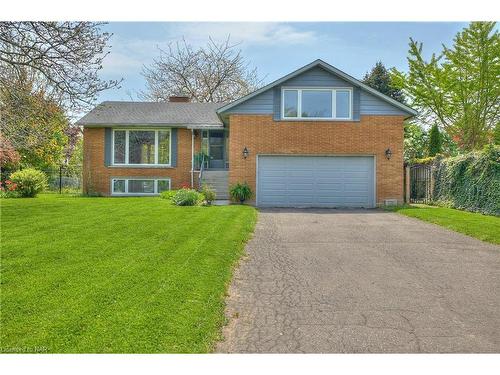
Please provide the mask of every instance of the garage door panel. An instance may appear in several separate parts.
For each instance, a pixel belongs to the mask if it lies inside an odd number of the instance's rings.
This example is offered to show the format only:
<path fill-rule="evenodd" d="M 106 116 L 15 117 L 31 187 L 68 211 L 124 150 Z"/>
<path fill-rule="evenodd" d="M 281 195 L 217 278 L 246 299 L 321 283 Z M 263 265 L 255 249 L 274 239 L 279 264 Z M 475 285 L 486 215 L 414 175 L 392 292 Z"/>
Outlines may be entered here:
<path fill-rule="evenodd" d="M 367 179 L 368 177 L 369 170 L 361 170 L 359 171 L 346 171 L 343 173 L 343 177 L 346 178 L 356 178 Z"/>
<path fill-rule="evenodd" d="M 303 192 L 307 192 L 310 194 L 312 194 L 314 190 L 314 184 L 292 184 L 292 185 L 287 187 L 287 191 L 290 192 L 294 192 L 298 191 Z"/>
<path fill-rule="evenodd" d="M 261 178 L 262 186 L 266 186 L 274 184 L 282 184 L 285 176 L 276 176 L 272 177 L 267 177 Z"/>
<path fill-rule="evenodd" d="M 349 190 L 342 192 L 342 194 L 343 198 L 347 200 L 352 197 L 360 197 L 364 200 L 362 201 L 369 201 L 368 191 L 356 190 Z"/>
<path fill-rule="evenodd" d="M 257 204 L 263 206 L 298 207 L 374 207 L 374 157 L 342 156 L 259 156 L 257 176 Z"/>
<path fill-rule="evenodd" d="M 340 171 L 315 171 L 314 176 L 317 178 L 337 179 L 339 179 L 339 180 L 343 178 L 343 173 Z"/>
<path fill-rule="evenodd" d="M 288 177 L 297 179 L 300 178 L 310 178 L 314 176 L 314 171 L 310 169 L 308 170 L 289 170 L 287 174 Z"/>
<path fill-rule="evenodd" d="M 292 197 L 288 200 L 286 204 L 295 207 L 312 207 L 310 206 L 314 204 L 312 197 L 306 196 L 304 197 Z"/>
<path fill-rule="evenodd" d="M 329 191 L 342 192 L 344 189 L 344 185 L 340 182 L 329 183 L 327 182 L 324 183 L 322 182 L 316 184 L 317 189 L 315 191 L 320 192 L 324 191 L 328 193 Z"/>
<path fill-rule="evenodd" d="M 345 193 L 348 194 L 350 193 L 348 192 L 361 193 L 365 193 L 365 195 L 371 190 L 365 185 L 367 184 L 346 184 L 344 185 Z"/>
<path fill-rule="evenodd" d="M 292 189 L 296 187 L 297 186 L 308 186 L 309 188 L 313 187 L 314 183 L 312 178 L 308 178 L 307 180 L 303 178 L 295 178 L 291 177 L 286 180 L 287 188 Z"/>
<path fill-rule="evenodd" d="M 266 178 L 266 177 L 270 178 L 281 177 L 285 177 L 288 175 L 288 171 L 287 171 L 284 169 L 267 169 L 260 172 L 262 173 L 262 177 Z"/>

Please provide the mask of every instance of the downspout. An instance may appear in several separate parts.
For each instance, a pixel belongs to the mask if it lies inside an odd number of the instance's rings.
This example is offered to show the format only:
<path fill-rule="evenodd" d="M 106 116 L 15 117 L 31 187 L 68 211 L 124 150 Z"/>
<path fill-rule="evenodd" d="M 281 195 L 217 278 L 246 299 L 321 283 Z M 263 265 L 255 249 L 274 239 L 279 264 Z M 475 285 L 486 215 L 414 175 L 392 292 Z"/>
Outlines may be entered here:
<path fill-rule="evenodd" d="M 194 129 L 191 129 L 192 134 L 191 141 L 191 181 L 191 188 L 194 188 Z"/>

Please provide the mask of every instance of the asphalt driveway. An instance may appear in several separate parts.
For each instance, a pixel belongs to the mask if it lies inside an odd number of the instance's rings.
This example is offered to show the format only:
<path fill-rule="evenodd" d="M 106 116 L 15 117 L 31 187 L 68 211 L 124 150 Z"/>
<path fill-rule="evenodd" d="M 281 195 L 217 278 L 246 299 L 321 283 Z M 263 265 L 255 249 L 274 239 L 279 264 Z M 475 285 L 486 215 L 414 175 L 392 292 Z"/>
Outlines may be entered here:
<path fill-rule="evenodd" d="M 254 237 L 247 246 L 247 253 L 236 273 L 229 292 L 227 312 L 229 323 L 224 330 L 225 340 L 218 345 L 219 352 L 309 352 L 329 353 L 348 352 L 500 352 L 500 248 L 428 223 L 380 210 L 309 210 L 274 209 L 261 211 Z"/>

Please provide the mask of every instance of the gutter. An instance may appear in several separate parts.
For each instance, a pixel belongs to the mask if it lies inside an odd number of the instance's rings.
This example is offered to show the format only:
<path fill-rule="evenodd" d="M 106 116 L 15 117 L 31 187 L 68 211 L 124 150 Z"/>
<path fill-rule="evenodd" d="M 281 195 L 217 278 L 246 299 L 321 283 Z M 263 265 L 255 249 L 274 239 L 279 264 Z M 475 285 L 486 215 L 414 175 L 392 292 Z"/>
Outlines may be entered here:
<path fill-rule="evenodd" d="M 125 128 L 129 127 L 146 128 L 156 127 L 175 128 L 198 129 L 219 129 L 224 127 L 223 123 L 219 124 L 177 124 L 153 123 L 132 123 L 128 124 L 124 123 L 108 123 L 104 124 L 98 123 L 82 123 L 76 122 L 75 125 L 80 126 L 92 128 L 95 127 L 116 127 Z"/>

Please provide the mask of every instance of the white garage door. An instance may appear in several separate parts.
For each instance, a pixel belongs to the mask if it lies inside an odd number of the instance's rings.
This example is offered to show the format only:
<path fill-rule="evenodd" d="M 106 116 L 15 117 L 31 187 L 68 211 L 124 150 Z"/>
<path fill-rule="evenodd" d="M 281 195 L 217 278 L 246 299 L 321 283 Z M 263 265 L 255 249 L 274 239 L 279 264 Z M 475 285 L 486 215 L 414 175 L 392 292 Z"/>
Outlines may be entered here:
<path fill-rule="evenodd" d="M 375 207 L 374 170 L 374 158 L 370 156 L 258 156 L 257 185 L 257 205 L 264 207 Z"/>

